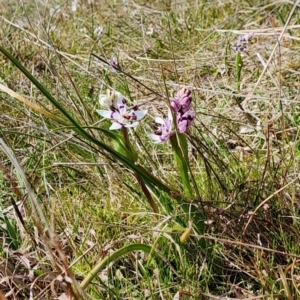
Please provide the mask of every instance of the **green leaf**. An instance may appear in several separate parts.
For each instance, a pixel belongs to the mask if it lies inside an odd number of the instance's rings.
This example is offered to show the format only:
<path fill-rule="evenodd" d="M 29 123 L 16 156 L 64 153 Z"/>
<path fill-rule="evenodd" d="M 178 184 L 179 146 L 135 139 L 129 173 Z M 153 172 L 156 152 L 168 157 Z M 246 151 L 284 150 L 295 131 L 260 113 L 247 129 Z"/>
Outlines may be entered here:
<path fill-rule="evenodd" d="M 124 139 L 123 136 L 120 135 L 113 132 L 112 131 L 101 128 L 97 128 L 101 131 L 108 137 L 112 139 L 114 147 L 115 150 L 119 153 L 125 156 L 133 161 L 136 161 L 138 157 L 138 155 L 136 151 L 131 147 L 130 151 L 125 145 Z"/>
<path fill-rule="evenodd" d="M 16 227 L 12 222 L 12 220 L 5 215 L 4 216 L 3 218 L 6 226 L 6 232 L 8 236 L 8 238 L 7 240 L 10 248 L 14 249 L 12 250 L 17 250 L 19 245 L 18 240 L 18 236 Z"/>
<path fill-rule="evenodd" d="M 88 274 L 84 279 L 80 285 L 82 289 L 85 289 L 95 276 L 108 265 L 112 262 L 117 260 L 126 254 L 131 252 L 134 251 L 139 250 L 144 252 L 149 253 L 154 250 L 149 245 L 141 244 L 130 244 L 118 250 L 113 253 L 108 255 L 102 260 L 94 266 L 94 267 Z"/>
<path fill-rule="evenodd" d="M 237 85 L 237 89 L 238 93 L 240 91 L 241 79 L 241 73 L 243 65 L 242 57 L 241 56 L 240 52 L 238 52 L 236 56 L 236 73 Z"/>
<path fill-rule="evenodd" d="M 189 170 L 188 165 L 188 149 L 187 142 L 186 138 L 184 134 L 179 133 L 177 134 L 172 136 L 170 139 L 172 146 L 174 156 L 178 171 L 180 173 L 183 184 L 184 191 L 186 196 L 191 198 L 193 197 L 193 193 L 192 188 L 190 182 L 188 170 Z"/>

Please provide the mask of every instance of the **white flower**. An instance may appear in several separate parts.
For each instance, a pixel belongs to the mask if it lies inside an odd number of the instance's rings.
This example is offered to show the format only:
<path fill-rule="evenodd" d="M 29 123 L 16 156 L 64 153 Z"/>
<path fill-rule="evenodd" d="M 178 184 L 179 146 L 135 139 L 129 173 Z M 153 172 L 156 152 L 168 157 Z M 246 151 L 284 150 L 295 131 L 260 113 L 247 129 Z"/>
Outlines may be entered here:
<path fill-rule="evenodd" d="M 119 129 L 123 127 L 136 127 L 141 119 L 147 114 L 147 110 L 137 110 L 137 107 L 133 107 L 131 110 L 127 111 L 126 101 L 122 94 L 118 92 L 112 92 L 108 90 L 106 95 L 102 94 L 99 95 L 99 101 L 101 106 L 109 108 L 111 110 L 97 110 L 98 114 L 105 118 L 107 118 L 116 121 L 110 126 L 109 130 L 114 130 Z"/>
<path fill-rule="evenodd" d="M 94 31 L 94 35 L 97 36 L 101 36 L 103 32 L 103 27 L 101 26 L 99 26 L 95 28 Z"/>
<path fill-rule="evenodd" d="M 154 34 L 154 26 L 152 25 L 150 25 L 148 29 L 148 31 L 146 31 L 146 35 L 150 35 L 150 36 Z"/>

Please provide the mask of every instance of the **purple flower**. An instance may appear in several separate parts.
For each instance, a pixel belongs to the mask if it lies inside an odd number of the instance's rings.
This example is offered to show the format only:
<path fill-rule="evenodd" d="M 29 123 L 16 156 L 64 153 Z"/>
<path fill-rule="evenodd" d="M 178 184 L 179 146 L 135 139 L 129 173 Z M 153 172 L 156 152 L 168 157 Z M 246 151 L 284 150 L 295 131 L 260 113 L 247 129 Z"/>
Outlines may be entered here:
<path fill-rule="evenodd" d="M 109 60 L 109 62 L 110 66 L 114 69 L 112 70 L 115 70 L 115 68 L 119 68 L 118 62 L 116 57 L 111 57 L 113 58 Z"/>
<path fill-rule="evenodd" d="M 238 37 L 236 46 L 234 47 L 233 47 L 235 51 L 242 53 L 246 49 L 248 44 L 251 40 L 253 38 L 254 34 L 252 32 Z"/>
<path fill-rule="evenodd" d="M 250 42 L 254 35 L 252 31 L 251 33 L 248 33 L 244 35 L 238 37 L 237 46 L 241 46 L 243 44 L 248 44 Z"/>
<path fill-rule="evenodd" d="M 195 117 L 195 112 L 191 108 L 191 104 L 192 100 L 191 89 L 183 88 L 177 92 L 175 97 L 170 99 L 170 108 L 172 108 L 168 110 L 168 118 L 161 118 L 159 117 L 155 118 L 155 122 L 161 126 L 153 133 L 148 136 L 153 139 L 155 143 L 161 143 L 166 141 L 176 132 L 174 128 L 175 127 L 173 119 L 172 112 L 173 112 L 176 118 L 176 126 L 179 133 L 185 133 L 189 126 L 193 124 Z"/>
<path fill-rule="evenodd" d="M 176 118 L 177 128 L 180 133 L 185 133 L 187 130 L 189 126 L 193 124 L 195 118 L 195 114 L 194 111 L 190 110 L 189 110 L 183 114 L 177 114 Z"/>
<path fill-rule="evenodd" d="M 109 130 L 114 130 L 119 129 L 123 127 L 136 127 L 141 119 L 147 114 L 147 110 L 137 110 L 137 106 L 133 107 L 130 111 L 127 110 L 126 101 L 122 94 L 118 92 L 112 92 L 108 91 L 106 95 L 101 94 L 99 97 L 99 101 L 101 105 L 105 106 L 109 106 L 110 110 L 96 110 L 102 117 L 110 119 L 116 121 L 110 126 Z"/>
<path fill-rule="evenodd" d="M 190 90 L 186 88 L 183 88 L 177 92 L 176 97 L 177 98 L 171 98 L 170 101 L 170 105 L 172 109 L 176 114 L 176 120 L 177 128 L 180 133 L 182 133 L 186 132 L 188 127 L 194 122 L 195 117 L 195 113 L 191 109 L 191 105 L 192 99 L 191 90 Z"/>
<path fill-rule="evenodd" d="M 178 113 L 184 113 L 191 109 L 190 108 L 192 100 L 191 90 L 184 88 L 182 88 L 182 89 L 178 91 L 175 98 L 171 98 L 170 101 L 170 105 L 172 109 L 173 112 Z"/>
<path fill-rule="evenodd" d="M 154 134 L 149 134 L 149 137 L 153 139 L 155 143 L 161 143 L 167 141 L 175 132 L 176 131 L 172 130 L 173 124 L 173 120 L 171 111 L 169 109 L 168 114 L 168 118 L 164 118 L 158 117 L 155 118 L 155 123 L 160 124 L 160 127 L 156 130 L 155 130 Z"/>

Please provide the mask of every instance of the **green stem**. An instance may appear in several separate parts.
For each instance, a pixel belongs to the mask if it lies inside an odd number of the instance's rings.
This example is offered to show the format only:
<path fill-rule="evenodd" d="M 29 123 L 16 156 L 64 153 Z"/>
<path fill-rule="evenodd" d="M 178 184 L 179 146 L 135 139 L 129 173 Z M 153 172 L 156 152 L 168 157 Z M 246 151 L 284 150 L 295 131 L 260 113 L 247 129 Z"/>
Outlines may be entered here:
<path fill-rule="evenodd" d="M 94 266 L 94 267 L 88 274 L 81 283 L 80 286 L 84 290 L 88 285 L 98 273 L 106 267 L 109 263 L 118 259 L 122 256 L 130 252 L 138 250 L 143 251 L 147 253 L 150 253 L 151 249 L 151 247 L 147 245 L 143 244 L 133 244 L 125 246 L 124 247 L 120 249 L 109 255 Z"/>
<path fill-rule="evenodd" d="M 188 170 L 188 163 L 187 158 L 188 160 L 187 151 L 187 142 L 185 136 L 182 134 L 178 133 L 178 134 L 172 136 L 170 139 L 172 145 L 174 157 L 176 162 L 177 168 L 180 174 L 183 184 L 184 191 L 186 196 L 192 198 L 193 196 L 192 187 L 190 183 L 189 175 Z"/>
<path fill-rule="evenodd" d="M 142 177 L 136 172 L 135 173 L 136 179 L 137 179 L 140 185 L 142 190 L 146 197 L 154 213 L 158 214 L 159 212 L 159 210 L 148 189 Z M 128 129 L 124 127 L 122 127 L 123 134 L 125 146 L 131 153 L 132 151 L 128 133 Z"/>
<path fill-rule="evenodd" d="M 236 56 L 236 69 L 237 85 L 237 92 L 240 92 L 241 80 L 241 73 L 243 65 L 242 57 L 241 56 L 240 52 L 238 52 Z"/>

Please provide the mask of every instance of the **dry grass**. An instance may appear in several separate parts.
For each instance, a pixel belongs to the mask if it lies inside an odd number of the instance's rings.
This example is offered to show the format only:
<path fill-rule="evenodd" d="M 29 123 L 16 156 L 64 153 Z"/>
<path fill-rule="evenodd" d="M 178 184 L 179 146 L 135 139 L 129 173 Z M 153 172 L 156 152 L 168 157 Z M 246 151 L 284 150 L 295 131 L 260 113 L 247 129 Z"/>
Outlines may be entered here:
<path fill-rule="evenodd" d="M 181 216 L 182 211 L 174 201 L 163 195 L 174 207 L 173 217 L 163 210 L 158 217 L 151 213 L 132 173 L 102 150 L 81 139 L 77 133 L 44 115 L 45 110 L 57 117 L 61 114 L 4 56 L 0 56 L 2 84 L 32 102 L 31 107 L 16 97 L 1 92 L 0 142 L 13 151 L 13 157 L 1 150 L 0 196 L 3 213 L 0 217 L 2 245 L 0 249 L 0 289 L 7 299 L 51 299 L 73 294 L 70 280 L 80 283 L 92 267 L 102 258 L 129 243 L 143 243 L 157 246 L 158 257 L 146 267 L 146 258 L 138 252 L 134 252 L 102 271 L 88 287 L 84 299 L 177 299 L 229 299 L 297 299 L 300 293 L 299 244 L 299 142 L 298 68 L 299 52 L 299 7 L 291 1 L 197 1 L 145 1 L 124 1 L 94 1 L 78 4 L 76 11 L 71 11 L 71 3 L 28 1 L 5 4 L 0 2 L 1 18 L 0 34 L 2 46 L 12 54 L 85 126 L 107 126 L 96 114 L 99 93 L 109 87 L 125 94 L 133 103 L 149 109 L 147 120 L 131 136 L 141 164 L 162 180 L 177 188 L 182 183 L 174 165 L 171 148 L 167 145 L 153 145 L 146 135 L 153 130 L 153 118 L 167 112 L 166 88 L 170 94 L 184 86 L 192 87 L 197 119 L 189 134 L 191 167 L 202 199 L 194 199 L 198 207 L 204 207 L 206 227 L 202 238 L 206 240 L 205 248 L 199 248 L 199 236 L 193 233 L 184 246 L 178 241 L 183 229 L 171 231 L 176 216 Z M 244 53 L 241 86 L 237 91 L 235 44 L 238 36 L 250 32 L 255 33 L 251 43 Z M 122 70 L 134 78 L 116 72 L 90 54 L 95 53 L 107 61 L 116 56 Z M 33 195 L 37 195 L 37 200 L 45 216 L 45 222 L 41 223 L 31 203 Z M 88 129 L 96 137 L 110 143 L 98 130 Z M 99 37 L 93 32 L 97 26 L 103 26 L 103 34 Z M 25 173 L 33 191 L 28 190 L 21 172 Z M 18 237 L 13 247 L 11 235 L 14 231 Z"/>

